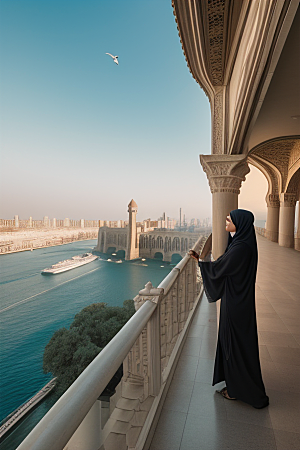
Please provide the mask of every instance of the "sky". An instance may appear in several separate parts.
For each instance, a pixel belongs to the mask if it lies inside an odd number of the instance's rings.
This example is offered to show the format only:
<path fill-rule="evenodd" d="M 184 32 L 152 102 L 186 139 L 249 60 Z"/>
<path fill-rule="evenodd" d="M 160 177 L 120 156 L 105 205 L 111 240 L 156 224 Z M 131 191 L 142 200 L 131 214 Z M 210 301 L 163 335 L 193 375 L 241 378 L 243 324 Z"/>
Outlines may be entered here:
<path fill-rule="evenodd" d="M 116 220 L 128 218 L 127 205 L 133 197 L 138 205 L 138 221 L 148 218 L 157 219 L 164 211 L 168 217 L 179 218 L 180 206 L 187 219 L 211 217 L 211 197 L 206 176 L 199 163 L 199 154 L 211 154 L 210 106 L 206 96 L 189 72 L 181 46 L 170 0 L 4 0 L 0 1 L 1 107 L 0 112 L 1 178 L 0 182 L 1 202 L 0 218 L 10 219 L 17 213 L 22 220 L 31 216 L 36 220 L 46 216 L 59 218 Z M 264 219 L 266 214 L 265 197 L 268 183 L 257 169 L 253 168 L 241 190 L 239 206 L 253 211 L 257 219 Z M 106 52 L 119 56 L 118 67 Z"/>

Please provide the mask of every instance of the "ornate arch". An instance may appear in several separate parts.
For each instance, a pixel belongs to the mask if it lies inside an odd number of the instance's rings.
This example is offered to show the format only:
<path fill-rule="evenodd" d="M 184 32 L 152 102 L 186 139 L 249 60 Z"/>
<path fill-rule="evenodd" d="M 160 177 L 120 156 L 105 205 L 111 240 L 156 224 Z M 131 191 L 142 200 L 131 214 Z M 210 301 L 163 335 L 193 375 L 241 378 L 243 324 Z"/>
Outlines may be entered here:
<path fill-rule="evenodd" d="M 287 192 L 290 181 L 300 167 L 300 135 L 294 136 L 286 136 L 273 139 L 264 142 L 251 149 L 248 155 L 249 162 L 251 162 L 264 173 L 269 182 L 271 181 L 274 186 L 276 185 L 276 177 L 278 181 L 278 194 Z"/>
<path fill-rule="evenodd" d="M 268 190 L 265 199 L 268 205 L 275 203 L 279 207 L 279 195 L 281 187 L 281 183 L 280 172 L 275 167 L 270 164 L 266 163 L 262 158 L 256 156 L 248 157 L 248 162 L 254 166 L 261 171 L 266 178 L 268 183 Z"/>

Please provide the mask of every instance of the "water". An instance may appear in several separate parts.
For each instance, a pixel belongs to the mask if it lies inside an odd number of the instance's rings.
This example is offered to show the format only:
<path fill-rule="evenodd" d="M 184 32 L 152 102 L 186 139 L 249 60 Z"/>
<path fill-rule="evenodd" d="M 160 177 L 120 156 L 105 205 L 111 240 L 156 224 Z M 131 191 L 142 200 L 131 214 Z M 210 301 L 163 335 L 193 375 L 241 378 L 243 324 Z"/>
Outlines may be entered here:
<path fill-rule="evenodd" d="M 144 285 L 150 280 L 155 287 L 170 272 L 170 264 L 159 261 L 147 260 L 146 266 L 137 261 L 124 262 L 120 264 L 99 260 L 64 273 L 52 276 L 41 276 L 42 269 L 60 261 L 91 250 L 96 244 L 95 240 L 70 243 L 66 245 L 0 256 L 1 273 L 0 278 L 1 299 L 0 306 L 1 340 L 0 361 L 0 393 L 1 397 L 0 420 L 4 418 L 11 412 L 31 397 L 52 378 L 51 374 L 44 374 L 42 368 L 43 349 L 55 331 L 62 327 L 69 327 L 76 313 L 86 306 L 98 302 L 105 302 L 109 305 L 122 306 L 124 300 L 133 298 Z M 28 415 L 15 430 L 0 445 L 1 450 L 14 450 L 28 433 L 50 408 L 55 400 L 51 395 Z"/>

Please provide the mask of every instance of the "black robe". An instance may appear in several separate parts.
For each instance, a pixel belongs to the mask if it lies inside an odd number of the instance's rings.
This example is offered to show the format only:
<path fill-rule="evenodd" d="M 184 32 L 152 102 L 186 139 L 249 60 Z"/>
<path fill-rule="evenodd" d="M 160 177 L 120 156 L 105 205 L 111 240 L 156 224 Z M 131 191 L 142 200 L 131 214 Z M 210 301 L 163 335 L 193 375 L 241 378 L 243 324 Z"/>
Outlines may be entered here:
<path fill-rule="evenodd" d="M 255 285 L 257 265 L 257 249 L 256 238 L 253 224 L 254 218 L 251 212 L 243 210 L 234 210 L 229 214 L 237 230 L 233 238 L 229 234 L 228 245 L 225 253 L 214 262 L 198 261 L 201 270 L 205 291 L 210 302 L 214 302 L 221 298 L 218 341 L 216 352 L 214 372 L 212 386 L 225 380 L 229 396 L 243 401 L 257 408 L 263 408 L 269 404 L 269 400 L 266 394 L 262 378 L 259 357 L 256 317 L 255 302 Z"/>

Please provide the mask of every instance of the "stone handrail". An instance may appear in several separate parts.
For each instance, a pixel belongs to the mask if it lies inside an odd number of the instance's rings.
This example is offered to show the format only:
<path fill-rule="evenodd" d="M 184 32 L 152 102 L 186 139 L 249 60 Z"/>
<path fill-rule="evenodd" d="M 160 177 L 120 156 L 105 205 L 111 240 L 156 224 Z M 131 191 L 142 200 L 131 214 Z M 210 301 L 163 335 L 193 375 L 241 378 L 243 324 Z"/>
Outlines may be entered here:
<path fill-rule="evenodd" d="M 124 450 L 130 448 L 145 449 L 149 446 L 155 426 L 190 324 L 202 291 L 201 279 L 198 266 L 192 258 L 186 255 L 155 289 L 149 281 L 134 299 L 136 312 L 125 325 L 68 389 L 19 446 L 17 450 L 108 450 L 113 449 Z M 110 401 L 110 416 L 101 430 L 101 402 L 99 396 L 123 362 L 123 377 Z M 201 237 L 193 247 L 200 254 L 207 238 Z"/>

